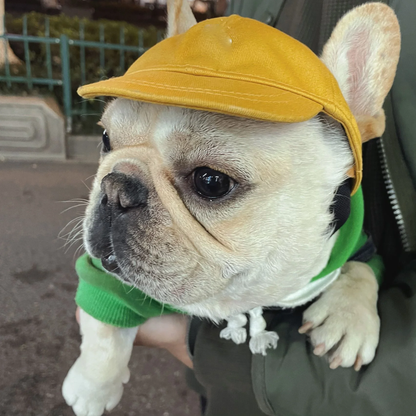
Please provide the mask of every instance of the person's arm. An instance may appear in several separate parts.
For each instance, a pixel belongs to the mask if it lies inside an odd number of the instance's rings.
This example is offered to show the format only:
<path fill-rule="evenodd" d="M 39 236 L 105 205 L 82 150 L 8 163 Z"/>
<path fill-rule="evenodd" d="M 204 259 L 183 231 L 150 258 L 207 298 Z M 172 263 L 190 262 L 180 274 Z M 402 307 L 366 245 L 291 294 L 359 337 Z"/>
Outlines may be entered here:
<path fill-rule="evenodd" d="M 188 367 L 193 369 L 193 364 L 188 352 L 186 343 L 189 317 L 178 314 L 172 314 L 170 315 L 163 315 L 159 317 L 150 318 L 138 327 L 134 345 L 139 346 L 162 348 L 167 350 L 176 358 Z M 80 324 L 80 308 L 76 308 L 76 321 Z"/>
<path fill-rule="evenodd" d="M 186 341 L 189 317 L 177 314 L 172 314 L 148 319 L 144 324 L 140 325 L 137 334 L 134 345 L 152 347 L 163 348 L 167 350 L 176 358 L 188 367 L 193 369 L 193 364 L 188 352 Z"/>

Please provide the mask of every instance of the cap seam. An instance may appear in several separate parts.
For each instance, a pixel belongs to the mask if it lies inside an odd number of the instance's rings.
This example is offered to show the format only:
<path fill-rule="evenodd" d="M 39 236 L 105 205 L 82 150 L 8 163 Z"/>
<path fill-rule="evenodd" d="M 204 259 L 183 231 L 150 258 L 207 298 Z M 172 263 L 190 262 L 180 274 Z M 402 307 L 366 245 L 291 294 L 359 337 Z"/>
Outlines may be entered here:
<path fill-rule="evenodd" d="M 233 75 L 237 75 L 243 77 L 247 80 L 247 76 L 239 72 L 218 70 L 213 71 L 213 70 L 203 66 L 197 65 L 174 65 L 170 64 L 168 65 L 160 65 L 156 67 L 152 67 L 144 69 L 140 69 L 132 72 L 126 72 L 125 76 L 127 76 L 141 72 L 147 72 L 152 71 L 165 70 L 170 68 L 174 69 L 170 72 L 179 72 L 188 75 L 201 75 L 201 74 L 193 74 L 185 71 L 185 72 L 176 69 L 183 68 L 181 69 L 189 68 L 193 68 L 200 69 L 209 73 L 220 74 Z M 276 82 L 269 78 L 263 77 L 256 75 L 250 75 L 250 78 L 266 81 L 270 83 Z M 202 74 L 203 76 L 207 74 Z"/>
<path fill-rule="evenodd" d="M 221 71 L 219 70 L 214 73 L 207 68 L 195 65 L 165 65 L 151 68 L 138 70 L 133 72 L 126 73 L 123 77 L 128 76 L 142 72 L 165 71 L 169 68 L 198 68 L 207 72 L 203 74 L 198 74 L 174 70 L 168 72 L 174 72 L 186 75 L 213 77 L 220 78 L 216 74 L 233 75 L 241 76 L 241 79 L 236 79 L 231 77 L 227 78 L 235 80 L 249 82 L 254 84 L 265 85 L 283 89 L 299 95 L 305 94 L 305 98 L 311 99 L 312 96 L 315 101 L 319 96 L 299 88 L 297 88 L 287 84 L 280 84 L 268 78 L 258 76 L 254 75 L 249 78 L 240 73 L 231 71 Z M 253 79 L 268 82 L 265 84 L 258 82 L 253 82 Z M 332 88 L 332 93 L 334 93 L 333 85 L 331 85 Z M 334 101 L 331 102 L 335 107 Z M 331 84 L 333 83 L 333 78 L 332 80 Z M 289 85 L 290 89 L 287 88 Z"/>
<path fill-rule="evenodd" d="M 167 89 L 173 89 L 191 91 L 196 91 L 205 92 L 209 90 L 213 92 L 223 93 L 225 91 L 209 88 L 195 88 L 197 87 L 192 88 L 188 87 L 172 86 L 167 86 L 164 84 L 157 83 L 149 81 L 139 80 L 141 81 L 131 80 L 128 81 L 119 79 L 123 77 L 116 78 L 117 82 L 127 84 L 137 84 L 152 85 Z M 233 92 L 232 96 L 240 96 L 263 97 L 275 97 L 275 94 L 257 94 L 253 93 Z M 88 89 L 89 85 L 81 86 L 80 89 L 84 88 Z M 282 88 L 287 94 L 293 91 L 287 91 Z M 111 79 L 101 81 L 100 82 L 110 81 Z M 273 86 L 273 88 L 281 88 L 279 87 Z M 264 85 L 263 83 L 258 85 Z M 302 97 L 308 99 L 308 97 Z M 95 84 L 90 84 L 93 86 Z"/>
<path fill-rule="evenodd" d="M 255 101 L 260 102 L 265 102 L 262 100 L 254 100 L 249 97 L 274 97 L 275 95 L 252 94 L 248 93 L 237 93 L 227 94 L 220 90 L 200 88 L 191 88 L 187 87 L 171 86 L 167 87 L 165 84 L 161 84 L 147 81 L 139 81 L 141 82 L 119 80 L 117 82 L 124 84 L 128 84 L 147 85 L 167 90 L 176 90 L 181 91 L 185 90 L 191 92 L 202 92 L 208 94 L 216 94 L 222 96 L 234 97 L 234 99 L 237 95 L 239 99 Z M 272 102 L 281 103 L 285 101 L 280 100 L 268 100 L 268 102 Z M 308 99 L 312 102 L 316 102 L 306 97 L 301 97 L 307 99 Z M 288 95 L 291 91 L 285 91 Z M 322 105 L 320 103 L 315 103 Z"/>

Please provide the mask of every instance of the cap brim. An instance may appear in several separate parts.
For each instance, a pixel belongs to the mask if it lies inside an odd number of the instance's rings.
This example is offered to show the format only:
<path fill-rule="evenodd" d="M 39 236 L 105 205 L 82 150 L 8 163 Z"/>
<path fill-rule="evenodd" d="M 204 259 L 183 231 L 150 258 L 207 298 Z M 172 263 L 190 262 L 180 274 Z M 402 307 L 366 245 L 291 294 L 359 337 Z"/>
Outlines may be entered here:
<path fill-rule="evenodd" d="M 280 122 L 299 122 L 309 120 L 323 110 L 322 105 L 300 95 L 273 86 L 250 82 L 245 80 L 189 74 L 178 72 L 156 70 L 127 74 L 121 77 L 113 78 L 84 86 L 78 89 L 78 94 L 85 98 L 92 98 L 98 96 L 110 96 L 165 105 L 177 106 L 220 113 L 249 118 Z"/>

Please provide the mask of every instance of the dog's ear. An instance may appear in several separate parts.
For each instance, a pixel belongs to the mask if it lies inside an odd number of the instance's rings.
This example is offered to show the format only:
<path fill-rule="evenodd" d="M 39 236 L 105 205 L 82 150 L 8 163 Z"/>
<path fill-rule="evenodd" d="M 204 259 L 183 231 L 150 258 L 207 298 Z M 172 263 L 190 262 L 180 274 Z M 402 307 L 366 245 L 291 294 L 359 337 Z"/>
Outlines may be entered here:
<path fill-rule="evenodd" d="M 193 14 L 188 0 L 167 0 L 167 37 L 169 37 L 186 32 L 188 29 L 197 23 L 195 18 Z"/>
<path fill-rule="evenodd" d="M 400 30 L 398 21 L 392 9 L 381 3 L 367 3 L 352 10 L 339 21 L 324 48 L 321 59 L 334 75 L 347 102 L 358 123 L 363 142 L 382 135 L 385 128 L 385 118 L 382 106 L 385 98 L 393 83 L 400 52 Z"/>

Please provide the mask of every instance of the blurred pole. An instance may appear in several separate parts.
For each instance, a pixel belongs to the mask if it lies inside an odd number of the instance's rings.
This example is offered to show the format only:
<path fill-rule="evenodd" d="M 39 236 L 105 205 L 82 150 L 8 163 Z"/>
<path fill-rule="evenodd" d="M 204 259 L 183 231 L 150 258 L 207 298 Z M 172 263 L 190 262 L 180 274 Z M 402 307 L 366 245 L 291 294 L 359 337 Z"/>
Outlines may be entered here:
<path fill-rule="evenodd" d="M 66 130 L 69 134 L 72 130 L 72 97 L 71 86 L 70 65 L 69 42 L 68 36 L 62 34 L 60 37 L 61 62 L 62 68 L 63 94 L 64 107 L 64 111 L 66 118 Z"/>
<path fill-rule="evenodd" d="M 20 65 L 21 61 L 17 58 L 10 47 L 6 37 L 1 38 L 3 36 L 5 36 L 5 0 L 0 0 L 0 64 L 0 68 L 3 68 L 7 61 L 10 66 L 16 65 Z"/>

